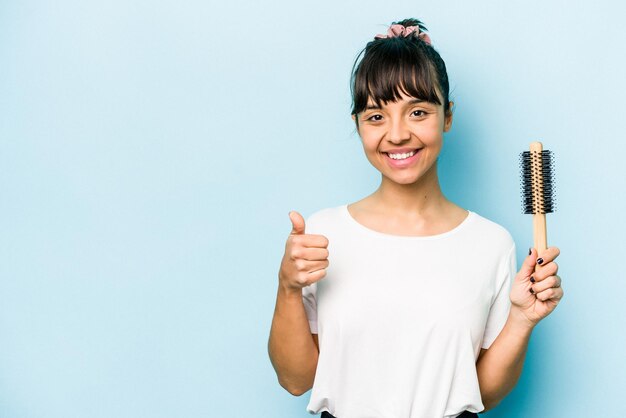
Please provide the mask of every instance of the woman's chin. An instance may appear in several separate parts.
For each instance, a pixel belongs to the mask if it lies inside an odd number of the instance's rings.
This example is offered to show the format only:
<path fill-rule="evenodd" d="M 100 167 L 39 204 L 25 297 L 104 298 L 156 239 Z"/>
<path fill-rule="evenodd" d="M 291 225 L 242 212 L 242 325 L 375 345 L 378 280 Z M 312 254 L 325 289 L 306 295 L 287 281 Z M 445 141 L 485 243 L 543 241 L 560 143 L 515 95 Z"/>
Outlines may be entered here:
<path fill-rule="evenodd" d="M 420 182 L 421 178 L 420 176 L 396 176 L 398 175 L 390 176 L 384 175 L 385 178 L 386 176 L 387 181 L 398 185 L 407 186 L 413 185 Z"/>

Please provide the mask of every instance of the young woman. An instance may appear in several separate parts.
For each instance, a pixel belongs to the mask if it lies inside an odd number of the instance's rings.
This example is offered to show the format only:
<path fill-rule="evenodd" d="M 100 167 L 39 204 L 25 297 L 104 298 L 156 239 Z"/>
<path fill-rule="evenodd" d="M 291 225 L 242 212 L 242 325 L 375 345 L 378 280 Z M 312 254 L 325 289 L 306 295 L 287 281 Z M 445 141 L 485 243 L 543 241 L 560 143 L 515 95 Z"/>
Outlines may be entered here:
<path fill-rule="evenodd" d="M 501 226 L 446 199 L 439 186 L 437 160 L 453 118 L 446 67 L 419 20 L 409 19 L 393 23 L 385 35 L 377 35 L 358 56 L 352 74 L 353 118 L 367 159 L 382 174 L 379 189 L 357 202 L 320 210 L 305 221 L 297 211 L 289 214 L 292 226 L 279 272 L 278 293 L 269 341 L 269 354 L 281 385 L 296 396 L 313 388 L 307 410 L 325 417 L 350 418 L 407 418 L 470 417 L 496 406 L 512 389 L 520 376 L 530 335 L 535 325 L 555 309 L 563 295 L 555 261 L 560 251 L 554 246 L 539 254 L 532 248 L 517 274 L 515 244 L 509 232 Z"/>

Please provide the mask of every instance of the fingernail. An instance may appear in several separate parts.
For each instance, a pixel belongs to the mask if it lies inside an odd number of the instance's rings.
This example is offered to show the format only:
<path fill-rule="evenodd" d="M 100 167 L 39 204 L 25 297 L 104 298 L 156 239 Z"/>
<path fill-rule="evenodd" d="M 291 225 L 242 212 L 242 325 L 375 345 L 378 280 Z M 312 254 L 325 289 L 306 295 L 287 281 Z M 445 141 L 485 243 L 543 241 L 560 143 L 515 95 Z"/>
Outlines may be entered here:
<path fill-rule="evenodd" d="M 533 276 L 531 276 L 530 279 L 531 282 L 534 283 L 535 283 L 535 280 Z"/>
<path fill-rule="evenodd" d="M 532 250 L 530 247 L 529 250 L 528 255 L 531 255 L 532 251 Z"/>
<path fill-rule="evenodd" d="M 534 291 L 531 287 L 530 290 L 529 290 L 531 294 L 534 294 Z"/>
<path fill-rule="evenodd" d="M 543 258 L 538 258 L 537 260 L 537 264 L 540 264 L 540 266 L 543 262 L 544 261 Z"/>

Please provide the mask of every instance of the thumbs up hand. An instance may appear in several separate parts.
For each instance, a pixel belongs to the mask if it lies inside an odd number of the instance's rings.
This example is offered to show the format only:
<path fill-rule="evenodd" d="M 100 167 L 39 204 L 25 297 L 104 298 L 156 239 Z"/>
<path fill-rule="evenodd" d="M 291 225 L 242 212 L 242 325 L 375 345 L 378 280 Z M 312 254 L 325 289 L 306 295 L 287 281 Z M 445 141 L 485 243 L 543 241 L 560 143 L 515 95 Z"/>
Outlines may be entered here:
<path fill-rule="evenodd" d="M 301 292 L 301 288 L 316 282 L 325 277 L 327 268 L 329 264 L 328 257 L 328 240 L 324 235 L 305 234 L 305 220 L 297 211 L 293 211 L 288 213 L 292 224 L 292 230 L 286 241 L 285 252 L 281 264 L 279 272 L 279 279 L 280 285 L 291 291 Z"/>

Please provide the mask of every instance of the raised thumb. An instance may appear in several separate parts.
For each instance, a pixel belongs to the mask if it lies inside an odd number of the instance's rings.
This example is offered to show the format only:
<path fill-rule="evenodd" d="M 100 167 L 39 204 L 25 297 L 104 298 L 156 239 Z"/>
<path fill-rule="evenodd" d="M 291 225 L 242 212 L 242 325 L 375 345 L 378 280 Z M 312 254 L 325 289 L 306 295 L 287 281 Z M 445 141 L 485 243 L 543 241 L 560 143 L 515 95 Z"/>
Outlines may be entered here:
<path fill-rule="evenodd" d="M 534 247 L 530 249 L 531 252 L 525 259 L 521 267 L 520 272 L 524 278 L 528 278 L 535 272 L 536 262 L 538 255 L 537 251 Z"/>
<path fill-rule="evenodd" d="M 289 217 L 292 223 L 292 229 L 291 234 L 304 234 L 305 232 L 305 222 L 303 217 L 296 211 L 292 211 L 290 212 L 289 213 Z"/>

